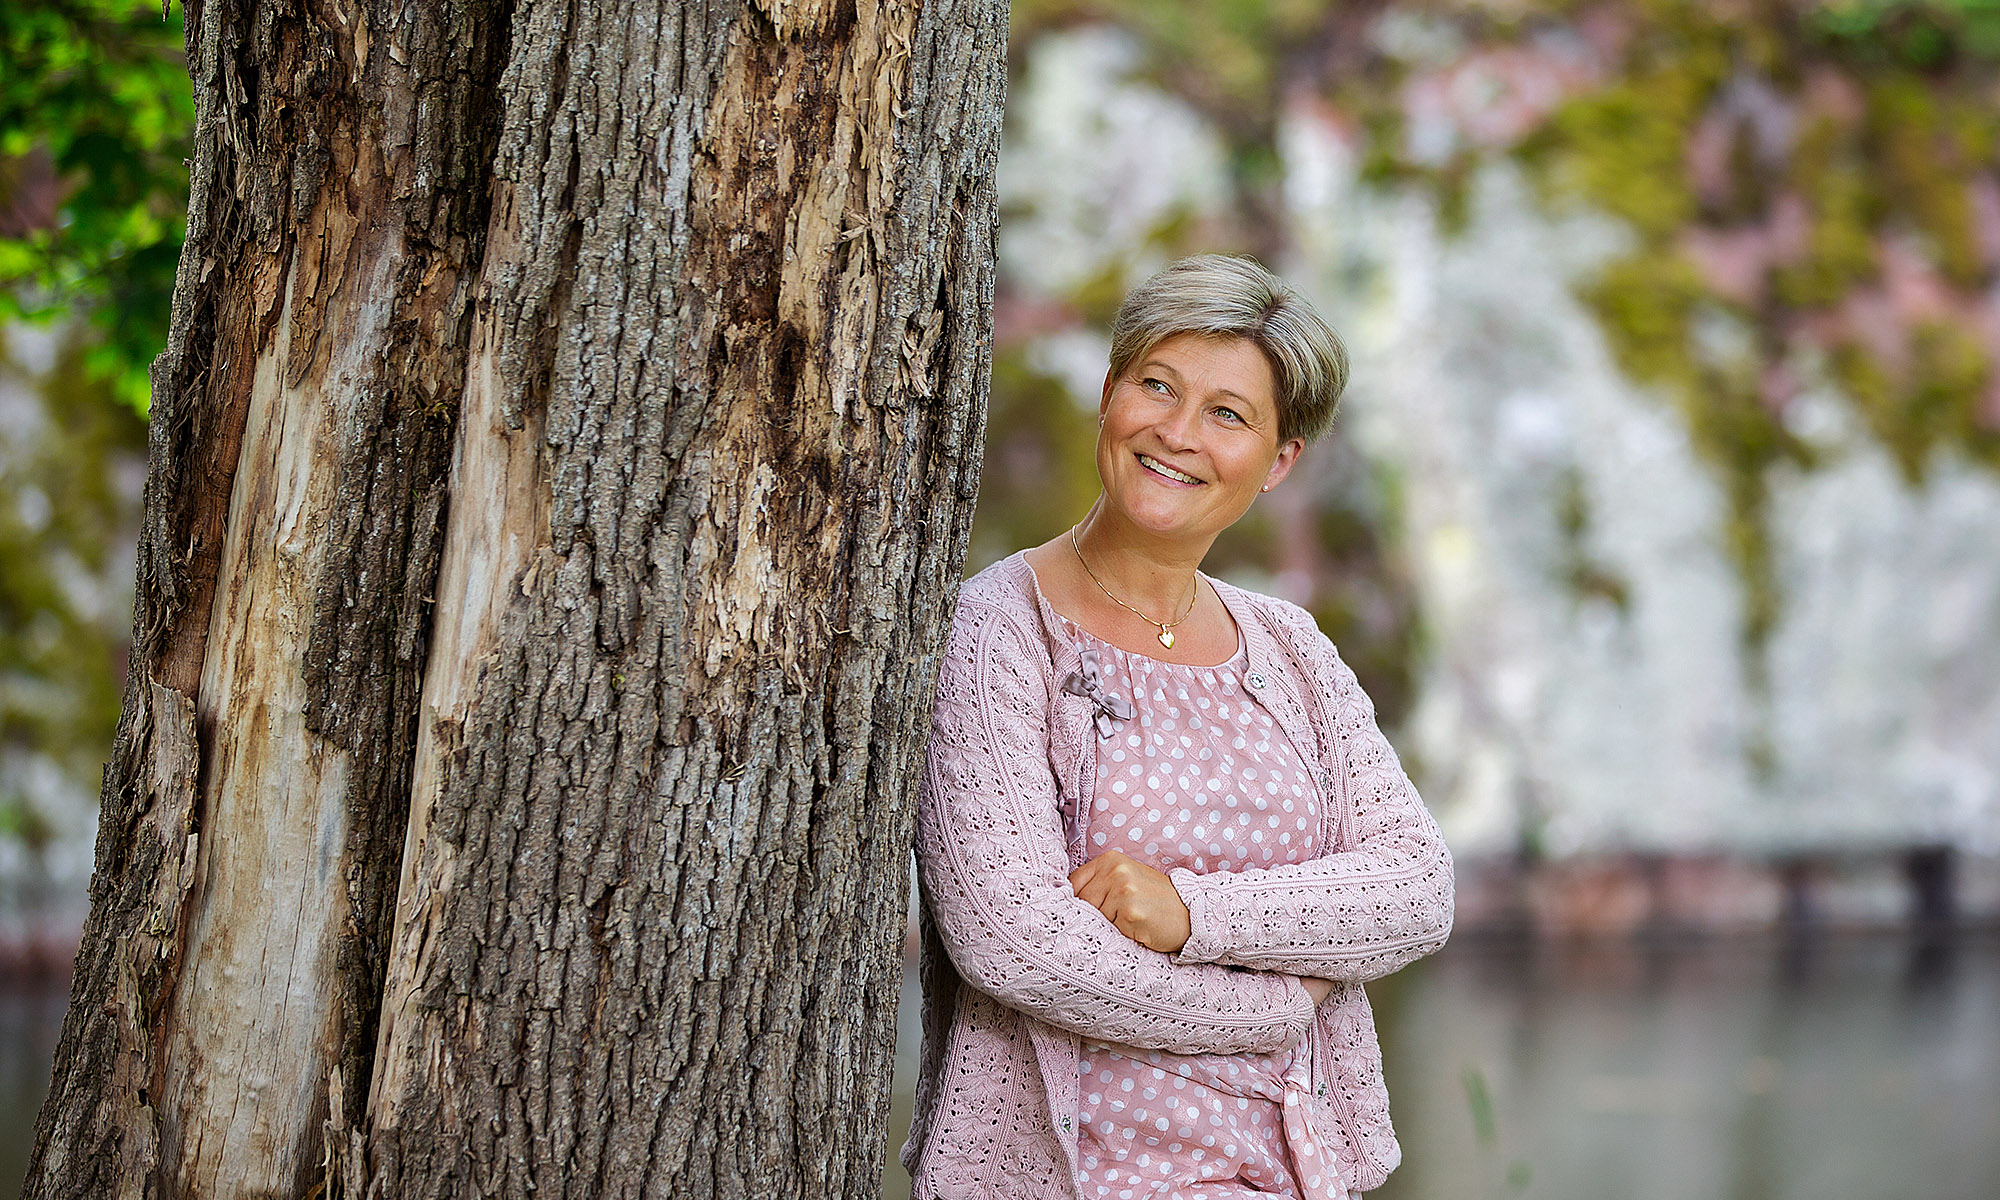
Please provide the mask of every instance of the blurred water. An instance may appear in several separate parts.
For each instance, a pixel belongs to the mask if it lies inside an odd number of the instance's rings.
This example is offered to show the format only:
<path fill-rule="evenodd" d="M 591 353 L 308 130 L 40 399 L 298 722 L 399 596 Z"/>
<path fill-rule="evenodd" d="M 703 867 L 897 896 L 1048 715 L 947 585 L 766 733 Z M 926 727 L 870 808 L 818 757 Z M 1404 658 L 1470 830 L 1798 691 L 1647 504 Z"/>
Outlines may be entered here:
<path fill-rule="evenodd" d="M 1577 947 L 1458 939 L 1435 957 L 1372 987 L 1405 1163 L 1374 1196 L 1389 1200 L 1990 1200 L 2000 1194 L 2000 933 L 1930 943 L 1894 936 Z M 19 1187 L 61 1017 L 65 988 L 0 989 L 0 1196 Z M 904 979 L 884 1197 L 903 1200 L 910 1182 L 895 1157 L 906 1135 L 917 1042 L 919 995 L 913 969 Z"/>
<path fill-rule="evenodd" d="M 1967 935 L 1939 945 L 1894 936 L 1577 947 L 1458 939 L 1435 957 L 1368 989 L 1377 1009 L 1404 1164 L 1373 1197 L 1388 1200 L 1866 1200 L 1991 1200 L 2000 1194 L 2000 936 Z M 917 990 L 913 975 L 905 980 L 885 1198 L 907 1198 L 909 1178 L 893 1158 L 907 1133 L 909 1087 L 915 1068 Z"/>
<path fill-rule="evenodd" d="M 1943 943 L 1888 937 L 1588 949 L 1462 942 L 1382 991 L 1385 1054 L 1406 1163 L 1377 1195 L 1387 1200 L 1516 1196 L 1572 1200 L 1987 1200 L 2000 1195 L 2000 937 L 1967 937 Z"/>
<path fill-rule="evenodd" d="M 0 1196 L 17 1196 L 25 1176 L 36 1116 L 49 1082 L 53 1056 L 68 993 L 67 978 L 51 983 L 0 984 Z"/>

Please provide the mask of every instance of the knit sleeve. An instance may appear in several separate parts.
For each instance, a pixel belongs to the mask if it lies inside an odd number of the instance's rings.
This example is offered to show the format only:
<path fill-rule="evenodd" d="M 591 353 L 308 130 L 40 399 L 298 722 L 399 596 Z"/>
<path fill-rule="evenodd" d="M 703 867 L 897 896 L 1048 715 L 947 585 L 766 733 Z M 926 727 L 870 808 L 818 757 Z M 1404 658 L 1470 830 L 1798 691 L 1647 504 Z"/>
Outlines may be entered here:
<path fill-rule="evenodd" d="M 1312 999 L 1295 976 L 1206 964 L 1179 963 L 1130 939 L 1071 889 L 1046 729 L 1053 698 L 1045 650 L 1000 608 L 962 601 L 941 664 L 926 770 L 919 798 L 916 851 L 934 924 L 955 967 L 968 984 L 1051 1025 L 1096 1039 L 1179 1053 L 1273 1053 L 1302 1039 L 1314 1018 Z"/>
<path fill-rule="evenodd" d="M 1307 685 L 1318 688 L 1319 734 L 1334 743 L 1338 765 L 1328 801 L 1343 806 L 1351 834 L 1342 849 L 1331 848 L 1309 861 L 1268 868 L 1198 874 L 1181 867 L 1168 872 L 1190 913 L 1191 937 L 1174 958 L 1182 963 L 1220 963 L 1356 983 L 1383 976 L 1441 947 L 1450 932 L 1453 912 L 1453 861 L 1437 827 L 1376 721 L 1373 705 L 1333 646 L 1313 627 Z"/>

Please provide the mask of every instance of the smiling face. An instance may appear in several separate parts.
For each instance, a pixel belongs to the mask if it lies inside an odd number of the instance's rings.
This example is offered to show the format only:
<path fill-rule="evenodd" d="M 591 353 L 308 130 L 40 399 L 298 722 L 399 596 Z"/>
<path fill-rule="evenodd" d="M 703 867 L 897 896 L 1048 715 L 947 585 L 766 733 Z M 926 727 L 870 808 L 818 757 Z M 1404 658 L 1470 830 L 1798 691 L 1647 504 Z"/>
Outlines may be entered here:
<path fill-rule="evenodd" d="M 1181 334 L 1165 339 L 1137 357 L 1121 375 L 1106 377 L 1096 458 L 1108 505 L 1125 523 L 1160 538 L 1190 541 L 1202 552 L 1216 535 L 1243 515 L 1257 495 L 1286 476 L 1304 443 L 1296 438 L 1280 443 L 1274 376 L 1262 351 L 1248 340 Z"/>

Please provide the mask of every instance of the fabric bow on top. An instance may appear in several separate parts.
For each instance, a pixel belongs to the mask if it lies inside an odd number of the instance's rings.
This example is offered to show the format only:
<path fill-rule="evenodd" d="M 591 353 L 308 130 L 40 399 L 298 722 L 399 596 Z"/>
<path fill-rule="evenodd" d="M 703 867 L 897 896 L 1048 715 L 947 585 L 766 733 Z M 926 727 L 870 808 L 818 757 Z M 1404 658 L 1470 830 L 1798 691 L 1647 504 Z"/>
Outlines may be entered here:
<path fill-rule="evenodd" d="M 1082 696 L 1092 701 L 1096 709 L 1094 716 L 1100 739 L 1112 737 L 1116 731 L 1115 720 L 1131 720 L 1136 714 L 1136 710 L 1130 701 L 1109 691 L 1104 685 L 1096 649 L 1086 649 L 1081 652 L 1081 669 L 1069 674 L 1062 684 L 1062 690 L 1067 693 Z"/>

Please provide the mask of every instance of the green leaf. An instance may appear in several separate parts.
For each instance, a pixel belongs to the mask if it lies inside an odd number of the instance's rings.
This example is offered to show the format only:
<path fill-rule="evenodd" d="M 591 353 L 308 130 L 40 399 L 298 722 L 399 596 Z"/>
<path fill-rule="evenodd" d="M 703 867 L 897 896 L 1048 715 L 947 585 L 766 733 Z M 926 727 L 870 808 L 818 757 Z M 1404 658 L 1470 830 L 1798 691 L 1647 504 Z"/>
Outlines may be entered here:
<path fill-rule="evenodd" d="M 54 188 L 57 209 L 44 228 L 8 230 L 0 248 L 0 313 L 16 319 L 50 320 L 69 313 L 86 315 L 102 334 L 86 369 L 113 394 L 144 411 L 146 368 L 165 343 L 175 271 L 184 232 L 194 108 L 184 63 L 182 14 L 163 20 L 158 5 L 130 0 L 45 0 L 32 5 L 0 5 L 0 161 L 0 208 L 19 211 L 9 190 Z"/>

